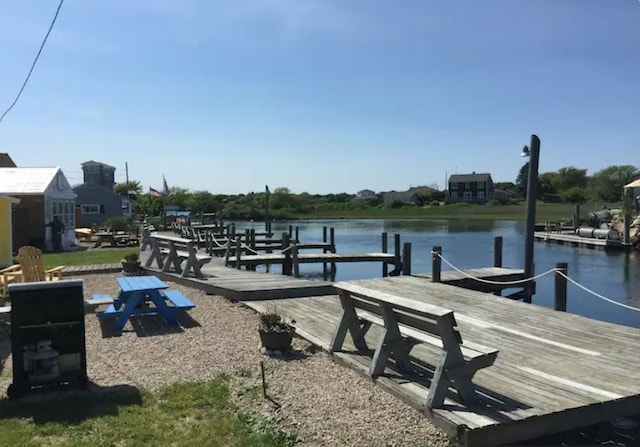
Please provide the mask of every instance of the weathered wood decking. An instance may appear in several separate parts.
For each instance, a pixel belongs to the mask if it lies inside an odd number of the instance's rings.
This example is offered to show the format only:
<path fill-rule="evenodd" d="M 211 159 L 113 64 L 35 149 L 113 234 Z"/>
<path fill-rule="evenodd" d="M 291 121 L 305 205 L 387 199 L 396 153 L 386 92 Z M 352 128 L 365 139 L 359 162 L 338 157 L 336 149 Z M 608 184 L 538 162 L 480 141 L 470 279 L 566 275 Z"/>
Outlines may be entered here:
<path fill-rule="evenodd" d="M 509 300 L 484 293 L 436 283 L 417 277 L 400 276 L 352 282 L 382 291 L 409 297 L 452 309 L 464 339 L 499 349 L 498 358 L 494 365 L 478 372 L 475 379 L 482 397 L 478 403 L 465 405 L 449 397 L 444 406 L 425 414 L 463 446 L 486 446 L 512 443 L 640 412 L 640 360 L 635 354 L 640 348 L 640 330 L 602 322 L 530 304 Z M 299 335 L 327 350 L 341 311 L 337 296 L 325 296 L 269 301 L 252 301 L 244 304 L 260 312 L 275 304 L 282 313 L 296 319 Z M 412 352 L 415 374 L 411 376 L 402 375 L 390 366 L 385 377 L 378 378 L 377 383 L 420 410 L 439 353 L 424 345 L 418 345 Z M 356 352 L 352 344 L 347 352 L 334 353 L 334 358 L 367 375 L 371 357 Z M 375 346 L 381 330 L 372 328 L 366 337 L 369 347 Z"/>
<path fill-rule="evenodd" d="M 390 253 L 314 253 L 310 254 L 297 254 L 298 263 L 332 263 L 355 262 L 384 262 L 392 264 L 396 261 L 397 256 Z M 244 266 L 250 265 L 281 264 L 285 262 L 287 258 L 284 254 L 277 253 L 273 254 L 247 255 L 240 257 L 240 264 Z M 226 261 L 231 265 L 235 265 L 237 261 L 236 256 L 230 256 Z"/>
<path fill-rule="evenodd" d="M 327 295 L 333 292 L 333 286 L 328 282 L 307 280 L 294 278 L 290 276 L 278 275 L 229 268 L 224 266 L 222 259 L 214 259 L 201 267 L 201 271 L 205 276 L 204 280 L 193 277 L 182 277 L 178 274 L 170 272 L 162 272 L 155 264 L 151 267 L 144 268 L 161 278 L 197 288 L 211 294 L 221 295 L 227 298 L 237 300 L 250 300 L 257 299 L 264 300 L 276 298 Z M 139 252 L 143 266 L 150 255 L 151 250 Z"/>

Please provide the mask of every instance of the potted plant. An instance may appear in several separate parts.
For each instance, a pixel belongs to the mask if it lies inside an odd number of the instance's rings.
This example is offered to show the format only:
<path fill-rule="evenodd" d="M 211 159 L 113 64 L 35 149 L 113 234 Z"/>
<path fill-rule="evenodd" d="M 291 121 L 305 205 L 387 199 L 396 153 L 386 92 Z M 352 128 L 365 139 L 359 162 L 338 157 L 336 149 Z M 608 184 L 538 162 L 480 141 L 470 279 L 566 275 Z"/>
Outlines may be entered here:
<path fill-rule="evenodd" d="M 260 315 L 260 319 L 259 332 L 262 345 L 266 351 L 274 351 L 285 352 L 291 349 L 292 339 L 296 329 L 294 325 L 296 320 L 286 321 L 276 310 L 267 310 L 264 314 Z"/>
<path fill-rule="evenodd" d="M 127 276 L 138 274 L 140 271 L 141 265 L 138 253 L 134 252 L 126 255 L 124 257 L 121 261 L 123 269 L 124 274 Z"/>

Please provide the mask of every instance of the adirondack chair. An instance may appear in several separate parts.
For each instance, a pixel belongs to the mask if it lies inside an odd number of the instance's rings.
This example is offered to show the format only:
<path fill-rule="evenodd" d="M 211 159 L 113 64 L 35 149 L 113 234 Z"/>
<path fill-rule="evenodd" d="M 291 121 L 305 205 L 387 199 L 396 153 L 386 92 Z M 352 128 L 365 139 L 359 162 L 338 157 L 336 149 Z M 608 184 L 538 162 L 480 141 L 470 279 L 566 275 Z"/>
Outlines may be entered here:
<path fill-rule="evenodd" d="M 64 266 L 59 266 L 51 269 L 45 270 L 41 250 L 31 246 L 23 246 L 18 251 L 18 260 L 22 273 L 21 281 L 24 282 L 47 281 L 53 281 L 61 279 Z"/>
<path fill-rule="evenodd" d="M 7 293 L 7 288 L 10 283 L 17 282 L 21 280 L 22 274 L 20 270 L 21 266 L 17 264 L 0 270 L 0 298 L 4 298 Z"/>

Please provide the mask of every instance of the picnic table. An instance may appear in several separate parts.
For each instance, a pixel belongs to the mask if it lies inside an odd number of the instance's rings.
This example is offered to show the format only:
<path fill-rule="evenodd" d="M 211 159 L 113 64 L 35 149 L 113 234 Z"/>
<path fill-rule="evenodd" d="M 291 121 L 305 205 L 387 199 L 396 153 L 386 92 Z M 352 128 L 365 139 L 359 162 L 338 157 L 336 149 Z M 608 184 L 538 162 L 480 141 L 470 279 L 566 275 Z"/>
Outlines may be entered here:
<path fill-rule="evenodd" d="M 96 314 L 99 318 L 116 317 L 114 329 L 120 333 L 130 317 L 148 314 L 159 314 L 170 324 L 177 325 L 176 312 L 180 310 L 189 310 L 196 306 L 177 290 L 166 290 L 170 287 L 155 276 L 133 276 L 129 277 L 118 277 L 117 281 L 121 289 L 118 296 L 106 310 Z M 106 299 L 109 295 L 94 295 L 92 299 Z"/>
<path fill-rule="evenodd" d="M 111 247 L 122 247 L 129 246 L 133 244 L 137 244 L 138 238 L 132 237 L 129 233 L 125 232 L 98 232 L 93 235 L 98 238 L 93 248 L 97 248 L 101 246 L 103 242 L 105 243 L 109 243 Z"/>

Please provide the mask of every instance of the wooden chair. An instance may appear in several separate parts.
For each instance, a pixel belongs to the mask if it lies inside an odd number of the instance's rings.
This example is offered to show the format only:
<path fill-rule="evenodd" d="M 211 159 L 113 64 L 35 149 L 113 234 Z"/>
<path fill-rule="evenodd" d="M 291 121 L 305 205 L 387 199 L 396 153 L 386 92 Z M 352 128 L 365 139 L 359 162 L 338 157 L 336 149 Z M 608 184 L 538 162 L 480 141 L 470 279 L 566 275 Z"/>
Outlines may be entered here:
<path fill-rule="evenodd" d="M 20 282 L 22 275 L 20 268 L 22 267 L 18 264 L 5 268 L 0 270 L 0 298 L 6 297 L 9 284 L 15 282 Z"/>
<path fill-rule="evenodd" d="M 62 277 L 62 271 L 66 266 L 59 266 L 51 269 L 45 270 L 41 250 L 31 246 L 23 246 L 18 251 L 18 260 L 22 274 L 21 282 L 50 281 L 60 280 Z"/>

